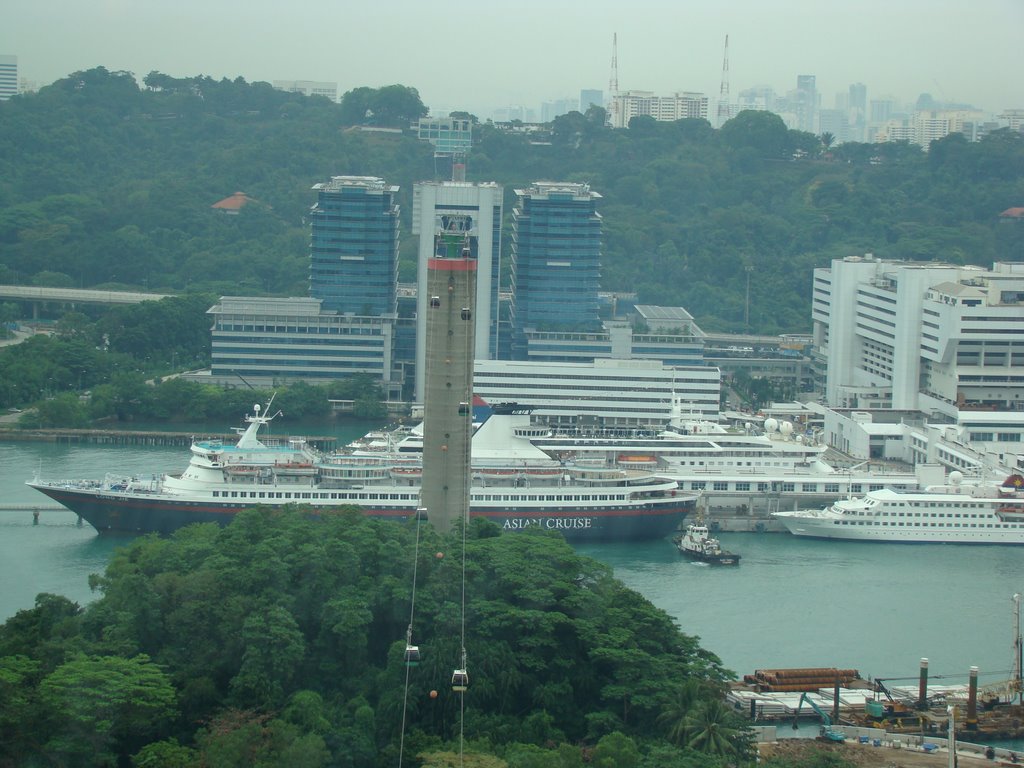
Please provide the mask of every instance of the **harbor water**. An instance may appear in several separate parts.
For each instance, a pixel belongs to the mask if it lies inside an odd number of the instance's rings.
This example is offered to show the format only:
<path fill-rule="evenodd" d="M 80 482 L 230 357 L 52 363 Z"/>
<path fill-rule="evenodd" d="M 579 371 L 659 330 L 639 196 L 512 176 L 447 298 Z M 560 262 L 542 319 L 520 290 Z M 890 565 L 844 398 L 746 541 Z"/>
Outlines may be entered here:
<path fill-rule="evenodd" d="M 669 541 L 579 547 L 580 552 L 611 565 L 617 577 L 667 613 L 740 677 L 762 667 L 834 667 L 858 669 L 864 677 L 884 678 L 888 684 L 915 685 L 921 657 L 930 659 L 930 679 L 948 684 L 965 683 L 970 666 L 979 666 L 982 684 L 1008 679 L 1013 665 L 1015 625 L 1012 596 L 1024 591 L 1024 548 L 997 546 L 912 545 L 812 541 L 778 533 L 723 533 L 723 546 L 743 556 L 739 566 L 711 566 L 684 559 Z M 101 572 L 121 537 L 101 536 L 70 512 L 46 510 L 35 523 L 30 511 L 0 511 L 0 622 L 33 605 L 38 592 L 58 593 L 83 604 L 95 598 L 88 588 L 88 574 Z M 100 477 L 111 471 L 144 475 L 184 469 L 188 455 L 180 448 L 0 442 L 0 504 L 50 507 L 53 503 L 23 483 L 38 471 L 45 477 Z"/>

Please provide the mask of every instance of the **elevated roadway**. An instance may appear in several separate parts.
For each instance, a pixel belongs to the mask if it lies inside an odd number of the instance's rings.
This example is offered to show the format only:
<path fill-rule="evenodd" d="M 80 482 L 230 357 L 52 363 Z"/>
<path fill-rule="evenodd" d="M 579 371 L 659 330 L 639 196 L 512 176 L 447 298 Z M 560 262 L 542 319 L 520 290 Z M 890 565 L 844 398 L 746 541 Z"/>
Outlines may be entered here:
<path fill-rule="evenodd" d="M 65 303 L 76 304 L 84 303 L 107 304 L 132 304 L 166 298 L 173 295 L 142 292 L 57 288 L 15 285 L 0 285 L 0 301 L 20 301 Z"/>

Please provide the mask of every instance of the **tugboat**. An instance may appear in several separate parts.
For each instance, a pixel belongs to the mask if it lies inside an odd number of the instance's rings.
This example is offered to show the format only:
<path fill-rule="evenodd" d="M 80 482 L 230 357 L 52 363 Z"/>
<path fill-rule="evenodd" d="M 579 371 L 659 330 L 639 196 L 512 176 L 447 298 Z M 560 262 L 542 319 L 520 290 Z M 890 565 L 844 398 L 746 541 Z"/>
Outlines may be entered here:
<path fill-rule="evenodd" d="M 687 526 L 686 531 L 676 538 L 675 542 L 680 553 L 692 559 L 716 565 L 739 565 L 740 555 L 722 549 L 719 540 L 710 535 L 709 529 L 705 523 L 703 514 L 698 514 L 695 522 Z"/>

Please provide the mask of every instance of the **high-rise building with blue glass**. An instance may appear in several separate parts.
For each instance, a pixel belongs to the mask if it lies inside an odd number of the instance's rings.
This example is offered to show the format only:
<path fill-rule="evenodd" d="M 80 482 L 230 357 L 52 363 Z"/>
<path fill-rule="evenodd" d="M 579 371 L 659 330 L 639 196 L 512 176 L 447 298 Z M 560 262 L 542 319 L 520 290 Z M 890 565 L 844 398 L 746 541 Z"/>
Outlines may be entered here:
<path fill-rule="evenodd" d="M 602 220 L 595 206 L 601 196 L 582 183 L 535 182 L 530 188 L 516 190 L 517 202 L 513 210 L 511 251 L 513 359 L 525 359 L 525 332 L 530 331 L 600 331 L 599 293 Z"/>
<path fill-rule="evenodd" d="M 388 184 L 380 177 L 336 176 L 329 181 L 313 185 L 319 196 L 311 211 L 310 276 L 310 296 L 322 300 L 323 309 L 340 313 L 367 316 L 395 315 L 397 307 L 396 289 L 398 276 L 399 208 L 396 199 L 399 188 Z"/>

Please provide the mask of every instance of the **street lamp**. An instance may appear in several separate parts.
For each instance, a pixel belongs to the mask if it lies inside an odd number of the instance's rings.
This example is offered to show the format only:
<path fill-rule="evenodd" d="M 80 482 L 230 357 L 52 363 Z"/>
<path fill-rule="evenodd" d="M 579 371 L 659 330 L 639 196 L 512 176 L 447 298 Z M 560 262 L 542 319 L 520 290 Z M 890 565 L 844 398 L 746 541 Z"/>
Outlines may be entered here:
<path fill-rule="evenodd" d="M 956 768 L 957 763 L 956 754 L 955 721 L 955 706 L 947 705 L 948 723 L 947 738 L 948 760 L 948 768 Z"/>

